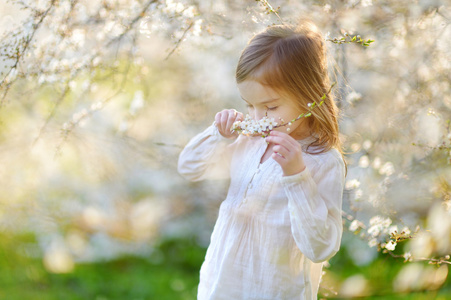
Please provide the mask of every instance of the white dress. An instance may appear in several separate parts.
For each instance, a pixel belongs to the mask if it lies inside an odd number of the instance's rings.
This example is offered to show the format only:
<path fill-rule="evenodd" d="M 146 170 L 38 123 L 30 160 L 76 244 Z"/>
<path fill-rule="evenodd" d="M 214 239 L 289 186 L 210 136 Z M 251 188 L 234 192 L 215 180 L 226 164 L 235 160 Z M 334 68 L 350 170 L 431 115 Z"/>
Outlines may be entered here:
<path fill-rule="evenodd" d="M 317 155 L 303 154 L 306 169 L 298 174 L 284 177 L 281 167 L 271 158 L 260 164 L 267 145 L 263 138 L 241 136 L 234 141 L 223 138 L 219 133 L 216 127 L 212 125 L 189 142 L 180 155 L 178 167 L 179 173 L 192 181 L 230 176 L 230 185 L 226 199 L 222 202 L 204 262 L 201 268 L 198 300 L 211 299 L 237 300 L 242 299 L 281 299 L 285 300 L 298 299 L 316 299 L 322 268 L 322 262 L 329 259 L 339 250 L 342 233 L 342 219 L 341 215 L 342 197 L 345 175 L 345 167 L 340 153 L 335 149 Z M 312 139 L 311 138 L 299 141 L 304 148 Z"/>

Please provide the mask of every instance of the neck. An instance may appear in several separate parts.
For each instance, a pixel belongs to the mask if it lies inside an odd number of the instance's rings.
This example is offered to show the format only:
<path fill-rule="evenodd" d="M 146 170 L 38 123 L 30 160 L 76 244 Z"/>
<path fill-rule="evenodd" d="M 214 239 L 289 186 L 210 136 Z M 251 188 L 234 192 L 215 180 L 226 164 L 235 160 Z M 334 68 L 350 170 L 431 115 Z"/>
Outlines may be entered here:
<path fill-rule="evenodd" d="M 302 126 L 305 124 L 301 124 L 297 129 L 289 134 L 292 137 L 297 140 L 301 140 L 311 136 L 311 133 L 310 128 L 306 127 L 308 126 Z"/>

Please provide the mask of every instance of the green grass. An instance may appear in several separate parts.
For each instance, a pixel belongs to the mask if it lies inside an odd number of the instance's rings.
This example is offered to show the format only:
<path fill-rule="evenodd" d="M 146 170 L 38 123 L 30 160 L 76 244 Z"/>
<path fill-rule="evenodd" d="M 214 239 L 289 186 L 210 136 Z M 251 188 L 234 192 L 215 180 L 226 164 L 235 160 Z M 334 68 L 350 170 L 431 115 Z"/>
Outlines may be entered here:
<path fill-rule="evenodd" d="M 326 271 L 326 275 L 323 279 L 330 287 L 335 292 L 340 289 L 340 285 L 348 278 L 355 275 L 360 275 L 368 281 L 368 296 L 362 297 L 355 297 L 351 299 L 380 300 L 446 300 L 451 299 L 451 276 L 448 276 L 445 282 L 439 290 L 429 291 L 430 290 L 420 291 L 416 291 L 404 294 L 394 291 L 393 286 L 396 277 L 403 267 L 407 266 L 410 263 L 404 263 L 404 259 L 394 258 L 388 254 L 378 253 L 377 258 L 367 265 L 359 266 L 354 263 L 346 249 L 347 245 L 342 245 L 340 250 L 330 261 L 330 267 Z M 341 297 L 334 296 L 331 292 L 321 288 L 319 298 L 328 299 L 350 299 Z M 401 243 L 393 253 L 398 254 L 403 254 L 403 246 Z M 422 262 L 426 267 L 428 262 Z"/>
<path fill-rule="evenodd" d="M 159 299 L 163 300 L 184 299 L 196 299 L 198 280 L 199 267 L 203 260 L 206 250 L 197 246 L 193 239 L 185 239 L 167 240 L 158 245 L 155 252 L 147 257 L 121 257 L 111 261 L 85 264 L 77 264 L 73 272 L 66 274 L 53 274 L 46 271 L 41 259 L 31 258 L 21 254 L 12 241 L 3 239 L 0 243 L 1 247 L 0 258 L 0 299 L 17 300 L 31 299 L 44 300 L 71 300 L 82 299 L 107 300 L 114 299 L 129 300 Z M 21 236 L 15 243 L 31 243 L 30 236 Z"/>
<path fill-rule="evenodd" d="M 193 238 L 164 240 L 157 245 L 152 253 L 145 257 L 127 256 L 104 262 L 76 264 L 74 271 L 68 274 L 53 274 L 46 271 L 40 258 L 42 253 L 34 251 L 35 258 L 25 255 L 27 249 L 37 249 L 34 235 L 0 236 L 0 299 L 17 300 L 92 300 L 146 300 L 150 299 L 167 300 L 196 300 L 199 269 L 205 254 L 205 249 L 199 246 Z M 356 266 L 350 258 L 344 245 L 339 253 L 330 261 L 331 267 L 326 269 L 328 278 L 333 278 L 335 284 L 340 284 L 348 277 L 359 274 L 365 277 L 371 285 L 372 296 L 353 299 L 386 300 L 442 300 L 451 299 L 451 276 L 448 276 L 446 283 L 439 291 L 427 291 L 405 294 L 395 294 L 392 289 L 393 279 L 405 264 L 401 260 L 382 254 L 375 260 L 366 266 Z M 349 299 L 343 298 L 325 297 L 324 292 L 319 298 L 330 299 Z"/>

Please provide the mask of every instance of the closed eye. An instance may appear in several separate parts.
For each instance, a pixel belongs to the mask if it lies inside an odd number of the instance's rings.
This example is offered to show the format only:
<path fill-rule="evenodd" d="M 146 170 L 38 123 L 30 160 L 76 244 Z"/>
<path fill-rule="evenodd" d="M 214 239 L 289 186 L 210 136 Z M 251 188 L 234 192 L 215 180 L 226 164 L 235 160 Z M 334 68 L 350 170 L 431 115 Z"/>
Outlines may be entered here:
<path fill-rule="evenodd" d="M 268 110 L 272 111 L 277 109 L 278 107 L 279 106 L 276 106 L 272 107 L 267 107 L 267 111 Z"/>

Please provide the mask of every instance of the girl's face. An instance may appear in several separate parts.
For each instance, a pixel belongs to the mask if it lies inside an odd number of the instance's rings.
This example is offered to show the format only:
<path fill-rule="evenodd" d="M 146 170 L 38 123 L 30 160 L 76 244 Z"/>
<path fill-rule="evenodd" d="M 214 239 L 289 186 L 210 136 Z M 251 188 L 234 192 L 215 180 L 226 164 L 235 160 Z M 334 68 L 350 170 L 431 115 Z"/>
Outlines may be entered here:
<path fill-rule="evenodd" d="M 298 117 L 303 112 L 295 101 L 283 97 L 271 88 L 260 84 L 258 81 L 246 80 L 237 85 L 242 98 L 247 103 L 249 115 L 255 120 L 259 120 L 266 115 L 270 118 L 274 118 L 278 124 L 286 123 Z M 273 130 L 284 132 L 290 134 L 293 138 L 300 139 L 308 136 L 309 132 L 304 117 L 290 125 L 279 127 Z M 290 130 L 286 131 L 288 127 Z"/>

